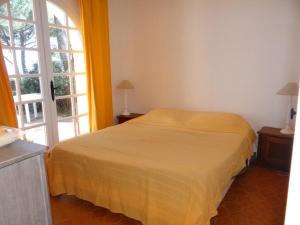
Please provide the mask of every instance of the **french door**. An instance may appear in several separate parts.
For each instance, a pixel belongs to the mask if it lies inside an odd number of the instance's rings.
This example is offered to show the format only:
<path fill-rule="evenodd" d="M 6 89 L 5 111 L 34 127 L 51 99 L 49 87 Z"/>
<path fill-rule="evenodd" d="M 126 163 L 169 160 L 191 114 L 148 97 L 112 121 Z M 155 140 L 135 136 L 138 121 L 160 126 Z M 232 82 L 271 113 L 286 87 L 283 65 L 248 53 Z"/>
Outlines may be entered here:
<path fill-rule="evenodd" d="M 25 139 L 38 143 L 51 146 L 60 141 L 82 134 L 89 132 L 89 123 L 86 90 L 86 82 L 84 56 L 81 34 L 78 28 L 79 24 L 74 22 L 66 10 L 58 6 L 53 1 L 39 0 L 0 0 L 0 36 L 4 58 L 9 77 L 17 112 L 18 124 L 25 134 Z M 68 1 L 72 4 L 77 4 L 77 1 Z"/>

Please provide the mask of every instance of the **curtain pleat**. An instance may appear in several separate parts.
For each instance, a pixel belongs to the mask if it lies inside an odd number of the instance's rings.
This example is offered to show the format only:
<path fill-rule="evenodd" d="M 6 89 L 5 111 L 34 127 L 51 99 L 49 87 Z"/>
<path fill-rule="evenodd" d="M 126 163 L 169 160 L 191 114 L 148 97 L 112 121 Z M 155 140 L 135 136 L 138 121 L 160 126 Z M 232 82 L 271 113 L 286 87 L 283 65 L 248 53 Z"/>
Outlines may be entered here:
<path fill-rule="evenodd" d="M 15 106 L 10 85 L 8 76 L 6 68 L 2 51 L 1 44 L 0 47 L 0 125 L 3 125 L 11 127 L 17 127 L 17 120 L 16 115 Z"/>
<path fill-rule="evenodd" d="M 110 57 L 108 19 L 108 4 L 107 0 L 80 0 L 82 27 L 83 38 L 84 42 L 86 66 L 89 110 L 90 125 L 92 132 L 112 125 L 113 124 L 112 101 L 111 74 L 110 61 Z"/>

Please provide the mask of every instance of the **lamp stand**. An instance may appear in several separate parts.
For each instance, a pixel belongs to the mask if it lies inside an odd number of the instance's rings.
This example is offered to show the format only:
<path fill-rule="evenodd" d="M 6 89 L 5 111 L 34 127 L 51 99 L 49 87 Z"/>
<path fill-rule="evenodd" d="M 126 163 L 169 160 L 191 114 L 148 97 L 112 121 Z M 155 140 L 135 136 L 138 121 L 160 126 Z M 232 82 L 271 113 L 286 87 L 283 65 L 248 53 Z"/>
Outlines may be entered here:
<path fill-rule="evenodd" d="M 292 118 L 291 117 L 292 101 L 292 96 L 290 96 L 288 108 L 288 113 L 286 121 L 286 125 L 284 129 L 283 129 L 279 131 L 283 134 L 294 134 L 294 131 L 291 126 L 291 122 Z"/>
<path fill-rule="evenodd" d="M 125 88 L 124 93 L 124 110 L 122 114 L 122 115 L 126 115 L 126 116 L 130 115 L 130 112 L 128 112 L 128 104 L 127 95 L 127 91 Z"/>

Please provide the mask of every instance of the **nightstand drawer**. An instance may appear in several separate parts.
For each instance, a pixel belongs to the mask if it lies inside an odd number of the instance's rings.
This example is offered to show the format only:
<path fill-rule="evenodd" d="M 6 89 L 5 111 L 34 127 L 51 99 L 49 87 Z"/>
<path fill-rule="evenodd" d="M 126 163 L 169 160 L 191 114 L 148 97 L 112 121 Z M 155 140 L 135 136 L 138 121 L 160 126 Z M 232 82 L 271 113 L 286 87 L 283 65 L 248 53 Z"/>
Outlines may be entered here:
<path fill-rule="evenodd" d="M 259 160 L 260 160 L 265 163 L 276 168 L 287 170 L 288 170 L 290 163 L 292 145 L 291 141 L 287 139 L 283 139 L 275 137 L 271 137 L 265 136 L 267 137 L 260 137 L 261 139 L 260 150 L 261 154 L 259 154 Z"/>
<path fill-rule="evenodd" d="M 289 170 L 292 152 L 293 143 L 293 139 L 292 136 L 287 136 L 280 134 L 279 129 L 276 130 L 278 130 L 278 135 L 274 135 L 274 129 L 276 129 L 277 128 L 272 128 L 273 132 L 268 133 L 267 130 L 262 129 L 259 133 L 258 155 L 258 159 L 259 163 L 278 169 L 287 170 L 285 171 Z"/>

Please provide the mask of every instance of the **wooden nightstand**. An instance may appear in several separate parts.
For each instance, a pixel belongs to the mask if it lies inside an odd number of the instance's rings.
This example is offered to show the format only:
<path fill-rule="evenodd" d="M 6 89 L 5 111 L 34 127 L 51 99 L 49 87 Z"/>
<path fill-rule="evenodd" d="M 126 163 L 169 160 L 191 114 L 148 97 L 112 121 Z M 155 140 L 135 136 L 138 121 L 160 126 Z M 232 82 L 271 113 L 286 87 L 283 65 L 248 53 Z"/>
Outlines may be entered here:
<path fill-rule="evenodd" d="M 118 124 L 120 124 L 132 119 L 136 118 L 143 115 L 143 114 L 132 113 L 129 115 L 119 115 L 117 116 L 118 122 Z"/>
<path fill-rule="evenodd" d="M 289 171 L 290 167 L 291 158 L 293 145 L 293 141 L 294 135 L 287 135 L 280 133 L 280 129 L 276 128 L 267 127 L 263 127 L 258 133 L 259 134 L 258 151 L 258 163 L 261 164 L 273 167 L 274 168 Z"/>

